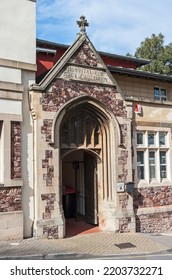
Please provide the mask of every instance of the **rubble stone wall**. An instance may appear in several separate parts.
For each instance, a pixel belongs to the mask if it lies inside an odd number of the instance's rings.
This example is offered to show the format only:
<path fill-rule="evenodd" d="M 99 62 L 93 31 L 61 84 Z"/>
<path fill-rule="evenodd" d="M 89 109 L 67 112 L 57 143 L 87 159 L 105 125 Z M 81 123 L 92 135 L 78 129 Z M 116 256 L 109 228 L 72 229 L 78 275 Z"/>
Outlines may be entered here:
<path fill-rule="evenodd" d="M 44 226 L 43 229 L 43 236 L 44 238 L 53 239 L 57 239 L 59 238 L 58 233 L 58 227 L 56 226 Z"/>
<path fill-rule="evenodd" d="M 51 132 L 53 120 L 51 119 L 44 119 L 43 122 L 43 126 L 41 126 L 41 134 L 45 135 L 45 140 L 46 142 L 50 142 L 51 140 Z"/>
<path fill-rule="evenodd" d="M 157 207 L 161 206 L 172 205 L 172 186 L 161 186 L 157 187 L 150 187 L 140 188 L 136 189 L 135 193 L 134 194 L 134 207 L 135 209 L 139 208 L 152 207 Z"/>
<path fill-rule="evenodd" d="M 165 206 L 169 207 L 172 203 L 172 186 L 160 186 L 156 187 L 149 187 L 139 188 L 135 190 L 134 197 L 134 208 L 136 212 L 136 231 L 139 232 L 149 232 L 147 233 L 156 232 L 163 232 L 167 231 L 172 230 L 172 211 L 168 211 L 165 209 L 164 211 L 164 206 Z M 144 209 L 148 208 L 148 207 L 153 209 L 158 209 L 158 213 L 147 213 L 139 215 L 137 215 L 137 210 L 140 209 Z"/>
<path fill-rule="evenodd" d="M 21 187 L 1 187 L 0 190 L 0 212 L 6 212 L 21 211 Z"/>
<path fill-rule="evenodd" d="M 70 60 L 71 63 L 79 64 L 89 66 L 94 66 L 94 67 L 98 66 L 99 61 L 98 60 L 94 54 L 92 50 L 91 50 L 89 45 L 88 42 L 85 42 L 74 55 Z"/>
<path fill-rule="evenodd" d="M 143 214 L 139 216 L 136 216 L 136 231 L 138 232 L 153 233 L 160 232 L 171 231 L 172 229 L 172 211 L 165 211 L 167 212 L 159 213 L 147 214 Z"/>
<path fill-rule="evenodd" d="M 53 84 L 51 88 L 48 92 L 44 92 L 42 97 L 41 100 L 43 108 L 43 111 L 46 111 L 57 112 L 63 104 L 72 99 L 79 96 L 86 95 L 93 97 L 109 108 L 109 110 L 113 112 L 116 117 L 126 117 L 126 110 L 124 105 L 124 101 L 122 99 L 116 98 L 116 94 L 117 92 L 115 88 L 114 87 L 106 86 L 95 85 L 78 82 L 67 81 L 59 79 L 56 79 Z"/>
<path fill-rule="evenodd" d="M 21 178 L 21 123 L 19 122 L 11 122 L 11 178 L 14 179 Z"/>
<path fill-rule="evenodd" d="M 48 187 L 52 186 L 53 183 L 52 182 L 54 175 L 54 164 L 53 166 L 50 162 L 50 159 L 54 158 L 53 157 L 53 151 L 51 150 L 45 150 L 45 157 L 42 161 L 43 175 L 43 180 L 47 181 L 46 182 L 46 186 Z"/>
<path fill-rule="evenodd" d="M 131 223 L 131 219 L 132 218 L 129 217 L 125 218 L 119 219 L 119 232 L 121 233 L 125 233 L 130 232 L 129 225 Z"/>
<path fill-rule="evenodd" d="M 46 200 L 44 201 L 46 201 L 45 208 L 43 215 L 43 219 L 49 219 L 53 218 L 51 216 L 51 211 L 54 210 L 54 203 L 56 199 L 56 195 L 53 193 L 49 194 L 42 194 L 41 197 L 42 201 Z"/>

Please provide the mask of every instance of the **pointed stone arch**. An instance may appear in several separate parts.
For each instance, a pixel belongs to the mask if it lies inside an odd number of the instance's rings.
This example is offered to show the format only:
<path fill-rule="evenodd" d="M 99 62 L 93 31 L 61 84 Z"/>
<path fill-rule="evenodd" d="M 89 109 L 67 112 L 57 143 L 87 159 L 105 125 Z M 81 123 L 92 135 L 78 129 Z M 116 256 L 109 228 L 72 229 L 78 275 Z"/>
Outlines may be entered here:
<path fill-rule="evenodd" d="M 113 131 L 115 128 L 116 134 L 116 138 L 117 146 L 121 145 L 122 140 L 121 137 L 121 129 L 117 119 L 116 118 L 104 104 L 98 100 L 90 96 L 86 95 L 81 95 L 83 96 L 76 97 L 69 101 L 64 104 L 55 115 L 53 121 L 51 133 L 51 137 L 52 145 L 56 147 L 59 146 L 59 142 L 58 135 L 55 134 L 55 131 L 58 130 L 65 115 L 69 110 L 74 110 L 79 106 L 86 104 L 95 109 L 95 113 L 99 115 L 101 119 L 106 119 L 112 127 Z"/>
<path fill-rule="evenodd" d="M 113 114 L 107 109 L 105 105 L 100 102 L 95 98 L 83 95 L 72 100 L 66 103 L 56 114 L 53 121 L 51 138 L 52 142 L 51 144 L 54 148 L 55 155 L 57 162 L 57 187 L 61 189 L 63 184 L 62 179 L 62 172 L 63 158 L 71 152 L 83 151 L 94 154 L 96 159 L 97 177 L 96 185 L 98 194 L 98 207 L 99 227 L 103 229 L 108 229 L 115 230 L 116 225 L 115 220 L 116 194 L 114 187 L 117 181 L 117 177 L 118 147 L 121 143 L 121 138 L 120 127 L 117 120 Z M 73 146 L 63 146 L 61 141 L 62 125 L 68 117 L 69 119 L 72 114 L 76 114 L 81 111 L 86 115 L 87 114 L 97 121 L 101 131 L 101 138 L 100 145 L 91 146 L 86 144 L 78 145 L 75 142 Z M 62 198 L 62 191 L 59 191 L 59 198 L 61 213 L 63 213 Z M 64 223 L 65 228 L 65 219 L 63 215 Z"/>

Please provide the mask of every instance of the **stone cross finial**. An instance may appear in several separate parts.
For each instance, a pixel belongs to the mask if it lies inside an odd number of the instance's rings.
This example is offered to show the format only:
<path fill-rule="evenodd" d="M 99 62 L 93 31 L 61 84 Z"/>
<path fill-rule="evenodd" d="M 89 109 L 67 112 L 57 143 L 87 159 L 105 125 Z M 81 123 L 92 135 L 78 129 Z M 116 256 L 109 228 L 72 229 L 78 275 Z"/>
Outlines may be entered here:
<path fill-rule="evenodd" d="M 86 33 L 86 28 L 84 27 L 89 26 L 89 24 L 86 19 L 85 16 L 82 15 L 80 18 L 80 21 L 77 21 L 77 23 L 80 28 L 80 32 L 82 33 Z"/>

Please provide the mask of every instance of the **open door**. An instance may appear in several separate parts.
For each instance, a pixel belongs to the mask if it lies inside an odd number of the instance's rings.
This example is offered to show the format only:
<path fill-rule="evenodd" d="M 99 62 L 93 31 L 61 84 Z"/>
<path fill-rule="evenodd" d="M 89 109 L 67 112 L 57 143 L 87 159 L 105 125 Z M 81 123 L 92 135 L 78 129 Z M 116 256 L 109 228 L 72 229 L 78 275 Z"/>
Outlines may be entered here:
<path fill-rule="evenodd" d="M 86 152 L 84 153 L 85 173 L 85 216 L 86 222 L 92 224 L 97 225 L 98 223 L 98 207 L 97 188 L 97 164 L 96 160 L 93 156 Z"/>

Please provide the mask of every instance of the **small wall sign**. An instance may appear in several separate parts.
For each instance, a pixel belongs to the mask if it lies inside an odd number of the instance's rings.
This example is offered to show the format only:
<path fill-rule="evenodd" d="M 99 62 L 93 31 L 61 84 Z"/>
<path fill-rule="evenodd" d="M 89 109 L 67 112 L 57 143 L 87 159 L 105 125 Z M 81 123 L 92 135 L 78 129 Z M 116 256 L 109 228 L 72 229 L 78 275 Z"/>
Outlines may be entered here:
<path fill-rule="evenodd" d="M 125 190 L 125 186 L 123 182 L 119 182 L 121 183 L 117 183 L 117 192 L 124 192 Z"/>

